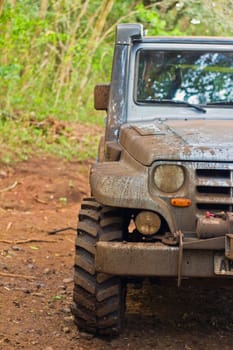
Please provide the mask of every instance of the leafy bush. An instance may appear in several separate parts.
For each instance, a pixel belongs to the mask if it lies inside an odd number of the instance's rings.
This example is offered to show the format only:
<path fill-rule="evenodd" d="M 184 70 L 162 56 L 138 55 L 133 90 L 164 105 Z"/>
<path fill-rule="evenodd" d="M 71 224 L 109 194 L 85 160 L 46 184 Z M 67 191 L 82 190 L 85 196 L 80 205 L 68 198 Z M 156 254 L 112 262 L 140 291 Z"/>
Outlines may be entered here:
<path fill-rule="evenodd" d="M 203 27 L 208 28 L 208 34 L 217 33 L 217 29 L 224 34 L 232 28 L 230 14 L 224 12 L 219 4 L 215 4 L 215 9 L 221 16 L 221 22 L 225 24 L 216 28 L 216 12 L 212 11 L 210 16 L 208 11 L 213 8 L 213 2 L 188 0 L 181 1 L 165 0 L 124 1 L 116 0 L 91 0 L 87 1 L 77 0 L 6 0 L 0 1 L 0 33 L 0 107 L 1 125 L 0 132 L 5 143 L 21 147 L 22 153 L 27 154 L 26 150 L 33 141 L 34 133 L 37 133 L 37 144 L 40 149 L 51 151 L 50 143 L 46 149 L 45 144 L 48 140 L 31 126 L 27 130 L 23 129 L 32 114 L 39 121 L 52 117 L 57 119 L 90 123 L 104 124 L 102 120 L 93 109 L 93 87 L 98 82 L 106 82 L 110 81 L 114 34 L 116 24 L 122 22 L 142 22 L 149 30 L 149 34 L 156 35 L 179 35 L 184 32 L 194 34 L 203 32 Z M 7 123 L 3 120 L 8 114 L 11 118 Z M 210 19 L 208 25 L 202 21 L 207 21 L 209 15 Z M 233 0 L 228 0 L 230 7 Z M 223 16 L 228 19 L 224 23 Z M 66 139 L 60 142 L 68 142 L 67 137 Z M 219 0 L 222 5 L 224 0 Z"/>

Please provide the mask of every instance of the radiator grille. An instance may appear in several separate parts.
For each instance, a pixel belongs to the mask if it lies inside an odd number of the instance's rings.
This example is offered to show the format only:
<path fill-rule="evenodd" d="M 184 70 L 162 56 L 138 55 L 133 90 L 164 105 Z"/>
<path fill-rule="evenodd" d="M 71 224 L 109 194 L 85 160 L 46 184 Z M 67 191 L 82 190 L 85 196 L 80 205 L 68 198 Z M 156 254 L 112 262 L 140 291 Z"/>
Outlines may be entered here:
<path fill-rule="evenodd" d="M 212 166 L 214 167 L 210 169 L 201 168 L 203 169 L 196 169 L 196 203 L 197 209 L 201 210 L 218 211 L 232 211 L 233 205 L 233 169 L 226 169 L 224 166 L 224 169 L 219 168 Z"/>

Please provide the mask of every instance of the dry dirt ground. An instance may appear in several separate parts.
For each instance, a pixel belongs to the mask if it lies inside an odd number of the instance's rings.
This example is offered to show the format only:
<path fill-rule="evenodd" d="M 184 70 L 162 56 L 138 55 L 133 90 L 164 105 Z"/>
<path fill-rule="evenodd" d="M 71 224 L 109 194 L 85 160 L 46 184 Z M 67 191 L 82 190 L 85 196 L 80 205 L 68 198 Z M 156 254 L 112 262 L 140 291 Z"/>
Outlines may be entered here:
<path fill-rule="evenodd" d="M 175 285 L 171 288 L 147 284 L 145 288 L 137 290 L 130 286 L 127 301 L 126 323 L 123 332 L 117 339 L 100 339 L 81 332 L 75 326 L 70 310 L 72 300 L 74 247 L 76 220 L 81 198 L 88 193 L 88 164 L 63 161 L 51 158 L 34 159 L 11 166 L 0 165 L 0 349 L 69 350 L 73 349 L 82 350 L 128 349 L 139 350 L 156 349 L 183 350 L 233 349 L 233 302 L 231 287 L 211 286 L 201 288 L 185 286 L 178 290 Z M 64 228 L 68 229 L 52 235 L 48 232 Z"/>

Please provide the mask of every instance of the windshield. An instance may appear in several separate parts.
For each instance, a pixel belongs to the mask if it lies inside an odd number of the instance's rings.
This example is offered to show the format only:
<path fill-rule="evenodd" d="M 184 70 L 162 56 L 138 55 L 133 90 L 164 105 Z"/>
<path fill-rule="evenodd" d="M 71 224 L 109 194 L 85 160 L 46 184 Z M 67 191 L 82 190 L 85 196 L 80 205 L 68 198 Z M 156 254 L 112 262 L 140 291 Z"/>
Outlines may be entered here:
<path fill-rule="evenodd" d="M 194 51 L 140 50 L 137 57 L 137 75 L 136 102 L 141 103 L 167 102 L 172 101 L 177 101 L 203 105 L 224 103 L 228 104 L 233 103 L 233 52 Z"/>

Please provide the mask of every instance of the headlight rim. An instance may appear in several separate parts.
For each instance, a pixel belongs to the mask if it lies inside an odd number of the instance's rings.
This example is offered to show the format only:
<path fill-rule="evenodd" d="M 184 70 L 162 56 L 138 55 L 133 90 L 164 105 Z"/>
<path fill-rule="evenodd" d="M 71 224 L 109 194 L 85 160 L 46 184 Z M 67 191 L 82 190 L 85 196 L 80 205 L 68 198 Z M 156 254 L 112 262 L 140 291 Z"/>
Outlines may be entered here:
<path fill-rule="evenodd" d="M 178 192 L 183 188 L 185 181 L 185 177 L 186 177 L 185 173 L 185 169 L 182 165 L 171 163 L 173 164 L 165 163 L 160 163 L 154 167 L 152 177 L 153 183 L 157 190 L 168 195 L 173 194 Z M 181 179 L 178 179 L 178 183 L 175 187 L 175 183 L 172 180 L 169 184 L 167 179 L 168 173 L 166 177 L 166 182 L 164 185 L 162 181 L 158 181 L 159 177 L 161 178 L 161 174 L 156 180 L 156 170 L 161 169 L 167 167 L 168 167 L 179 169 L 179 171 L 182 171 L 178 175 L 178 177 L 181 176 Z M 174 181 L 174 170 L 173 170 L 169 176 L 172 176 Z M 169 186 L 170 183 L 170 187 Z"/>

